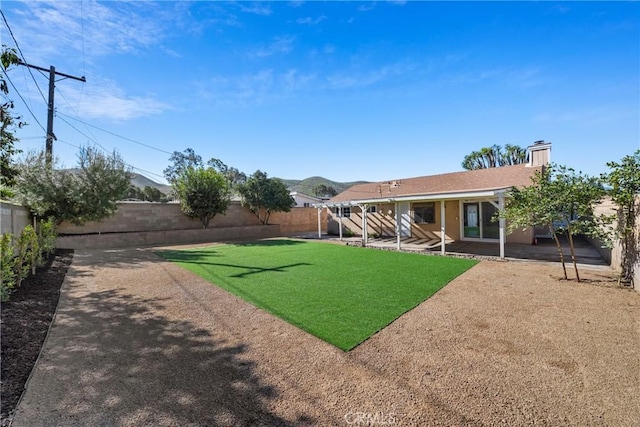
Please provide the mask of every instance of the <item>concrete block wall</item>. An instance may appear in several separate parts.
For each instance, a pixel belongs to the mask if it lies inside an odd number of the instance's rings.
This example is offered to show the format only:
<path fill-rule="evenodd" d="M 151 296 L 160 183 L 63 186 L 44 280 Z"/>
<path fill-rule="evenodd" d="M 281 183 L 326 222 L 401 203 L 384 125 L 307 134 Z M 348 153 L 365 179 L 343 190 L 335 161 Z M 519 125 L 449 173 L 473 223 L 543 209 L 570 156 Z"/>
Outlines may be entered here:
<path fill-rule="evenodd" d="M 290 212 L 276 212 L 271 214 L 269 223 L 279 225 L 281 230 L 282 235 L 292 235 L 304 233 L 317 233 L 318 229 L 318 209 L 310 207 L 293 207 Z M 320 222 L 322 233 L 327 233 L 327 209 L 321 210 Z"/>
<path fill-rule="evenodd" d="M 113 216 L 99 221 L 87 223 L 81 226 L 77 226 L 69 222 L 63 222 L 58 229 L 59 233 L 65 235 L 100 233 L 118 233 L 152 231 L 160 231 L 202 229 L 202 225 L 199 220 L 190 218 L 183 214 L 178 203 L 119 202 L 117 211 Z M 284 235 L 308 232 L 317 232 L 318 226 L 317 208 L 294 208 L 289 212 L 275 212 L 270 217 L 269 224 L 279 224 Z M 225 215 L 218 215 L 209 223 L 209 228 L 220 228 L 261 225 L 257 217 L 247 208 L 243 206 L 238 202 L 232 202 Z M 326 212 L 322 212 L 321 220 L 322 230 L 326 231 Z"/>
<path fill-rule="evenodd" d="M 179 230 L 145 231 L 140 232 L 118 233 L 76 235 L 59 236 L 55 245 L 60 248 L 79 249 L 100 249 L 165 245 L 177 245 L 181 244 L 214 242 L 268 238 L 281 236 L 279 225 L 255 225 L 253 226 L 231 227 L 201 229 Z"/>
<path fill-rule="evenodd" d="M 110 217 L 100 221 L 90 222 L 78 227 L 68 222 L 63 222 L 57 230 L 62 234 L 76 234 L 99 233 L 151 231 L 199 229 L 203 228 L 199 219 L 192 219 L 183 214 L 178 203 L 123 202 L 119 202 L 117 212 Z M 239 203 L 233 202 L 225 215 L 218 215 L 209 223 L 209 228 L 242 226 L 243 225 L 258 225 L 259 221 L 251 212 Z"/>
<path fill-rule="evenodd" d="M 32 224 L 32 218 L 29 210 L 22 206 L 16 205 L 6 202 L 0 202 L 0 234 L 11 233 L 16 236 L 20 235 L 22 231 L 27 225 Z"/>
<path fill-rule="evenodd" d="M 60 225 L 58 232 L 63 235 L 58 238 L 57 246 L 61 248 L 108 248 L 134 246 L 207 242 L 213 241 L 288 236 L 304 233 L 317 233 L 318 227 L 317 208 L 294 208 L 289 212 L 277 212 L 272 214 L 269 221 L 271 225 L 262 225 L 251 211 L 237 202 L 233 201 L 225 215 L 218 215 L 210 222 L 209 227 L 205 230 L 199 220 L 189 218 L 181 212 L 179 203 L 121 202 L 118 206 L 118 211 L 112 216 L 101 221 L 91 222 L 78 226 L 66 222 Z M 322 231 L 326 231 L 326 213 L 321 218 Z"/>

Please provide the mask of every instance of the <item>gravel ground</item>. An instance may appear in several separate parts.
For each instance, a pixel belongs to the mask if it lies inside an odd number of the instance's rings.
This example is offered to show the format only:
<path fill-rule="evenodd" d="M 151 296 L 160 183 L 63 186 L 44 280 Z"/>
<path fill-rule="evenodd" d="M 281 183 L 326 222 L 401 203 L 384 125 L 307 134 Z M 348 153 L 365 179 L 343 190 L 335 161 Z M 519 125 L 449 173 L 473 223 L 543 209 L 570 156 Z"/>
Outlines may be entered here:
<path fill-rule="evenodd" d="M 483 261 L 432 297 L 348 354 L 252 306 L 180 268 L 162 260 L 146 250 L 77 251 L 64 284 L 57 316 L 14 422 L 13 426 L 64 425 L 194 425 L 534 425 L 581 426 L 594 425 L 631 426 L 640 424 L 640 292 L 618 288 L 607 270 L 582 270 L 586 283 L 559 280 L 561 272 L 559 264 Z"/>

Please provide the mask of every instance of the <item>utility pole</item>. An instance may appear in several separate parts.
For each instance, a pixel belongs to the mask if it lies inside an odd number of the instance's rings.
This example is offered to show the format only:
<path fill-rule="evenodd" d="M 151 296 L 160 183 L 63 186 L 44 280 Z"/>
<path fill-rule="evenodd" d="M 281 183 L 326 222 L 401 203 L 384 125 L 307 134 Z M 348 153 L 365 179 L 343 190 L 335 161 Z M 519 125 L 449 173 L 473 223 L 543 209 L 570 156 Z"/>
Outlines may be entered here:
<path fill-rule="evenodd" d="M 55 76 L 58 75 L 65 78 L 69 78 L 83 82 L 87 82 L 84 76 L 78 77 L 59 72 L 56 71 L 54 66 L 52 66 L 48 69 L 30 64 L 20 61 L 18 65 L 23 65 L 40 71 L 49 72 L 48 110 L 47 123 L 46 148 L 45 149 L 46 163 L 48 167 L 50 167 L 53 159 L 53 142 L 55 138 L 53 131 L 54 105 L 55 83 Z"/>

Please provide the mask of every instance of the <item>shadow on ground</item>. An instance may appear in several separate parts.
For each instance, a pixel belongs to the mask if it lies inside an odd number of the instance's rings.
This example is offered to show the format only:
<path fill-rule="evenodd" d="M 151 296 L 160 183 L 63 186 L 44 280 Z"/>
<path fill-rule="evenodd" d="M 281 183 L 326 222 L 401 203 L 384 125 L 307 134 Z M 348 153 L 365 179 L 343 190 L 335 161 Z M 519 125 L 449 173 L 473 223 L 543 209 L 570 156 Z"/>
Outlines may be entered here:
<path fill-rule="evenodd" d="M 215 338 L 210 331 L 196 327 L 191 322 L 174 320 L 155 314 L 172 304 L 172 300 L 146 299 L 127 294 L 121 288 L 69 297 L 60 309 L 47 351 L 41 360 L 39 370 L 47 375 L 35 375 L 29 386 L 34 393 L 21 406 L 14 425 L 201 425 L 205 426 L 230 425 L 303 425 L 313 422 L 304 415 L 290 422 L 271 413 L 268 402 L 279 393 L 254 374 L 255 362 L 244 356 L 245 345 L 233 345 Z"/>

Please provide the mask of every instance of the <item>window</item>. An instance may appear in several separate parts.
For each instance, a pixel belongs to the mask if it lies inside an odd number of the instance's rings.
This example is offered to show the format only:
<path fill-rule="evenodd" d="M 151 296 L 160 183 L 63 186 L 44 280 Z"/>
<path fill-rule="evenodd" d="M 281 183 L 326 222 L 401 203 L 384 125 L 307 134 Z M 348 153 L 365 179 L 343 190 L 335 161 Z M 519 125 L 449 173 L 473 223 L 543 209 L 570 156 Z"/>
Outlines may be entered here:
<path fill-rule="evenodd" d="M 350 218 L 351 214 L 351 207 L 343 207 L 342 210 L 342 216 L 346 218 Z"/>
<path fill-rule="evenodd" d="M 377 209 L 376 205 L 372 205 L 367 208 L 367 213 L 376 213 Z"/>
<path fill-rule="evenodd" d="M 414 208 L 414 221 L 417 223 L 435 223 L 435 202 L 431 202 L 429 203 L 415 204 L 413 208 Z"/>
<path fill-rule="evenodd" d="M 303 205 L 305 207 L 310 207 L 310 203 L 308 202 L 304 202 Z"/>

